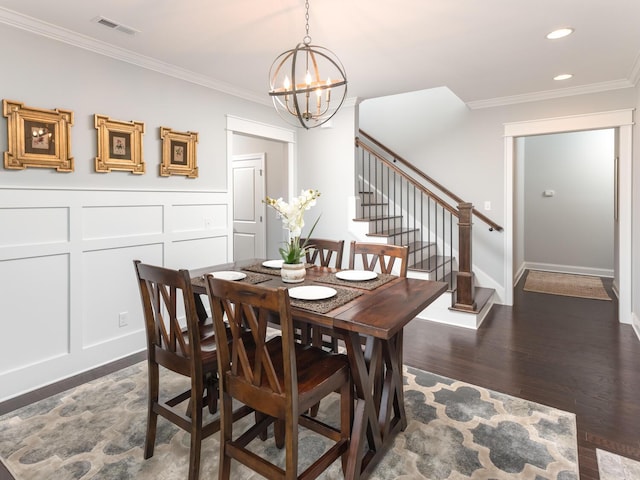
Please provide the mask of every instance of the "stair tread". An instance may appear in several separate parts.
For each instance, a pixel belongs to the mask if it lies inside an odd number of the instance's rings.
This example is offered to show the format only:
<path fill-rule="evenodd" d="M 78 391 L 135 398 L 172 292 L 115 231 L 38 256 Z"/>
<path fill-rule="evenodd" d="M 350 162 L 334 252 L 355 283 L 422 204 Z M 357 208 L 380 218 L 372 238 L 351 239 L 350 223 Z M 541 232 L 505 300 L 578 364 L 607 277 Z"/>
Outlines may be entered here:
<path fill-rule="evenodd" d="M 376 221 L 385 220 L 389 219 L 402 218 L 402 215 L 382 215 L 384 216 L 370 217 L 364 217 L 354 218 L 353 221 Z"/>
<path fill-rule="evenodd" d="M 373 233 L 366 234 L 369 236 L 376 236 L 385 237 L 394 236 L 402 234 L 412 233 L 413 232 L 418 231 L 418 229 L 397 228 L 399 229 L 394 229 Z"/>

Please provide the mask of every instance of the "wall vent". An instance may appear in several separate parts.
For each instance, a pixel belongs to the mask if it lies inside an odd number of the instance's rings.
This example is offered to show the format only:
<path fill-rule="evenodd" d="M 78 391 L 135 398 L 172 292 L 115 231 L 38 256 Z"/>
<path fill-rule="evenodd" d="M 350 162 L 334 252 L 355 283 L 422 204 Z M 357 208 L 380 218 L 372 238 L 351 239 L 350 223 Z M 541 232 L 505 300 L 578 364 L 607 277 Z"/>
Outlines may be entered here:
<path fill-rule="evenodd" d="M 107 18 L 99 16 L 91 20 L 96 23 L 97 23 L 106 27 L 132 36 L 140 33 L 140 31 L 128 26 L 119 23 Z"/>

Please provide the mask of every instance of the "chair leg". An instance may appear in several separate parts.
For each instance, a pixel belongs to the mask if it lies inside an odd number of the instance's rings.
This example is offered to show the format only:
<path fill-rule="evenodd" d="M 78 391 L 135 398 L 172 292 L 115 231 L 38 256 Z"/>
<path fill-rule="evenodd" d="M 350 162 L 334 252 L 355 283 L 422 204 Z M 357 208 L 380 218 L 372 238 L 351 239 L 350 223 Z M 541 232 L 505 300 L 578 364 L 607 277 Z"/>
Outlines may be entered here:
<path fill-rule="evenodd" d="M 203 412 L 203 393 L 201 389 L 199 392 L 197 388 L 192 388 L 191 403 L 192 407 L 191 414 L 191 429 L 189 469 L 188 480 L 198 480 L 199 476 L 201 452 Z"/>
<path fill-rule="evenodd" d="M 159 393 L 159 368 L 157 363 L 148 362 L 148 396 L 147 427 L 144 450 L 144 458 L 147 459 L 153 456 L 157 426 L 157 414 L 154 409 L 154 406 L 158 403 Z"/>
<path fill-rule="evenodd" d="M 298 428 L 298 417 L 294 418 L 290 415 L 288 415 L 284 422 L 277 420 L 275 424 L 277 427 L 278 423 L 283 424 L 285 437 L 285 473 L 284 480 L 297 480 L 298 476 Z"/>
<path fill-rule="evenodd" d="M 341 437 L 348 440 L 350 438 L 351 426 L 354 414 L 354 386 L 351 379 L 343 384 L 340 390 L 340 413 L 341 433 Z M 341 458 L 343 474 L 346 478 L 347 474 L 347 468 L 350 448 L 347 448 Z"/>
<path fill-rule="evenodd" d="M 232 400 L 228 394 L 224 393 L 220 400 L 220 448 L 218 474 L 218 480 L 230 480 L 231 457 L 226 452 L 227 443 L 232 440 L 233 415 Z"/>

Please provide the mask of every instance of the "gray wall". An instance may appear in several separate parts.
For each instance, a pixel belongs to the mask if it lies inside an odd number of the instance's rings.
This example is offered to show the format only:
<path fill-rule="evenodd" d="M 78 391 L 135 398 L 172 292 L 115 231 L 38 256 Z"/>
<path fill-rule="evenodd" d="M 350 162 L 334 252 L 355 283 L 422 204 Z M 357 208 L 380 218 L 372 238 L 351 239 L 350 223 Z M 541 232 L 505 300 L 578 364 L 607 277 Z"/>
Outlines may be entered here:
<path fill-rule="evenodd" d="M 525 137 L 523 153 L 524 164 L 524 261 L 542 268 L 579 273 L 588 273 L 612 276 L 614 265 L 614 211 L 613 207 L 614 191 L 614 129 Z M 544 191 L 553 191 L 553 196 L 545 196 Z"/>

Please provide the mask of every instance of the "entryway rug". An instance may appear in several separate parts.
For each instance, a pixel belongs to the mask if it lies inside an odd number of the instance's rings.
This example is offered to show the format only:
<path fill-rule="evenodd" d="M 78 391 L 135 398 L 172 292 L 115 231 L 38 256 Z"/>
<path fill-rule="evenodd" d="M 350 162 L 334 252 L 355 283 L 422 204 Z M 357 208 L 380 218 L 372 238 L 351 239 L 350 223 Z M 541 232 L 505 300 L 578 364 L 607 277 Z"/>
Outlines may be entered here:
<path fill-rule="evenodd" d="M 605 289 L 601 279 L 595 276 L 580 275 L 530 270 L 527 276 L 524 287 L 525 291 L 558 295 L 601 300 L 605 300 L 612 301 Z"/>
<path fill-rule="evenodd" d="M 405 431 L 398 434 L 392 446 L 369 478 L 376 480 L 407 479 L 485 479 L 578 480 L 576 426 L 574 414 L 506 395 L 409 367 L 404 367 L 405 401 L 409 424 Z M 142 446 L 144 442 L 146 418 L 146 361 L 117 372 L 0 417 L 0 456 L 18 480 L 75 480 L 79 479 L 120 480 L 173 480 L 187 478 L 189 435 L 159 418 L 155 455 L 150 460 L 143 460 Z M 218 437 L 217 433 L 203 442 L 201 478 L 217 478 Z M 309 464 L 306 455 L 316 455 L 326 447 L 315 435 L 303 435 L 300 441 L 301 465 Z M 271 437 L 266 441 L 255 440 L 262 456 L 284 460 L 283 451 L 275 448 Z M 335 415 L 340 405 L 337 396 L 321 402 L 321 416 Z M 231 477 L 235 480 L 257 480 L 258 476 L 234 463 Z M 176 391 L 186 385 L 176 375 L 163 372 L 162 381 Z M 320 479 L 343 479 L 339 460 Z"/>
<path fill-rule="evenodd" d="M 636 480 L 640 479 L 640 462 L 635 460 L 602 450 L 596 449 L 600 480 Z"/>

